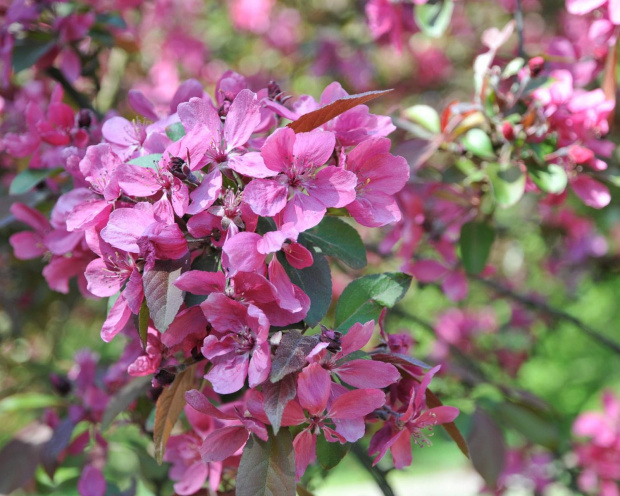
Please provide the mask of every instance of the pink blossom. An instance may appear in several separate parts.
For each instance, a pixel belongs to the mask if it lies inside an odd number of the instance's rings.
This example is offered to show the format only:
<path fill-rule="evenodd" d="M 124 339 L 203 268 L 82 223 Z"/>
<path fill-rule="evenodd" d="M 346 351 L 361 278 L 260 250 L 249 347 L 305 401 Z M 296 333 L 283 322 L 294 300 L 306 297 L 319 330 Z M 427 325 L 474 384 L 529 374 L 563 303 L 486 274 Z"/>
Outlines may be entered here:
<path fill-rule="evenodd" d="M 256 179 L 250 182 L 245 190 L 244 197 L 254 212 L 259 215 L 272 217 L 281 212 L 283 223 L 293 223 L 298 232 L 316 226 L 325 215 L 327 207 L 342 207 L 354 200 L 356 179 L 354 174 L 338 167 L 328 165 L 323 167 L 329 160 L 334 148 L 334 134 L 317 130 L 307 133 L 295 134 L 291 128 L 281 128 L 269 137 L 261 151 L 266 167 L 271 171 L 267 176 L 276 176 L 272 179 Z"/>
<path fill-rule="evenodd" d="M 382 406 L 385 402 L 385 396 L 383 392 L 377 389 L 358 389 L 350 391 L 343 387 L 332 383 L 329 372 L 316 362 L 304 368 L 298 377 L 297 399 L 302 408 L 308 412 L 309 417 L 306 421 L 310 424 L 296 436 L 293 443 L 295 451 L 296 473 L 298 479 L 302 476 L 308 465 L 316 458 L 316 437 L 322 431 L 327 441 L 332 442 L 355 442 L 364 435 L 364 417 Z"/>
<path fill-rule="evenodd" d="M 391 142 L 386 138 L 373 138 L 364 141 L 346 155 L 346 170 L 353 172 L 357 176 L 356 199 L 347 205 L 347 209 L 358 223 L 370 227 L 378 227 L 394 222 L 398 222 L 401 218 L 401 212 L 393 196 L 401 190 L 409 179 L 409 166 L 404 158 L 395 156 L 389 153 Z"/>
<path fill-rule="evenodd" d="M 372 437 L 369 449 L 370 454 L 378 454 L 372 465 L 376 465 L 385 455 L 390 448 L 394 464 L 398 470 L 412 464 L 411 443 L 420 444 L 431 444 L 423 430 L 441 424 L 451 422 L 459 415 L 459 409 L 448 406 L 443 406 L 427 409 L 425 405 L 425 396 L 426 390 L 432 378 L 439 369 L 439 366 L 429 371 L 419 385 L 414 385 L 410 393 L 410 399 L 405 409 L 394 413 L 390 420 Z"/>
<path fill-rule="evenodd" d="M 267 340 L 270 325 L 264 313 L 252 304 L 245 306 L 218 293 L 212 293 L 201 306 L 206 318 L 212 325 L 215 332 L 205 338 L 201 351 L 206 358 L 210 359 L 213 365 L 205 377 L 211 382 L 215 391 L 221 394 L 227 394 L 235 392 L 242 388 L 247 376 L 251 389 L 266 380 L 270 372 L 271 364 L 269 344 Z"/>

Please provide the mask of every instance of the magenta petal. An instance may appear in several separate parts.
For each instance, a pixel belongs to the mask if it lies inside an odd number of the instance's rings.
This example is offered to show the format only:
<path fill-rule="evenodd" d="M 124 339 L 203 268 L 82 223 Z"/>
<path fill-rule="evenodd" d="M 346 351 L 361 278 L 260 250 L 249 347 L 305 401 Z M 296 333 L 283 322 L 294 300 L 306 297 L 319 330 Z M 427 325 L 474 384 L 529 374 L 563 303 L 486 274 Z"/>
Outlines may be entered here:
<path fill-rule="evenodd" d="M 283 172 L 287 170 L 291 167 L 293 158 L 293 148 L 296 137 L 295 132 L 287 126 L 276 130 L 272 135 L 268 137 L 261 149 L 261 153 L 266 167 L 277 172 Z"/>
<path fill-rule="evenodd" d="M 87 288 L 92 294 L 101 297 L 109 297 L 120 291 L 126 279 L 118 272 L 110 270 L 102 259 L 98 258 L 90 262 L 86 268 L 85 275 L 88 283 Z"/>
<path fill-rule="evenodd" d="M 151 196 L 162 189 L 162 185 L 158 182 L 158 176 L 156 171 L 152 169 L 128 164 L 125 164 L 117 169 L 117 176 L 118 184 L 125 193 L 131 196 L 142 197 L 147 197 Z"/>
<path fill-rule="evenodd" d="M 253 388 L 264 382 L 268 378 L 271 368 L 271 362 L 269 345 L 268 341 L 264 341 L 259 348 L 255 349 L 249 364 L 248 375 L 249 386 Z"/>
<path fill-rule="evenodd" d="M 194 98 L 199 98 L 203 96 L 204 92 L 202 85 L 197 79 L 189 79 L 180 84 L 170 102 L 170 113 L 172 114 L 176 112 L 180 104 L 187 102 Z"/>
<path fill-rule="evenodd" d="M 200 450 L 203 462 L 207 463 L 209 462 L 222 461 L 236 453 L 239 449 L 243 447 L 249 438 L 249 434 L 245 427 L 241 426 L 231 426 L 218 429 L 212 432 L 205 437 L 203 444 Z"/>
<path fill-rule="evenodd" d="M 465 274 L 459 271 L 456 271 L 449 274 L 442 284 L 441 287 L 446 296 L 453 302 L 460 301 L 467 297 L 468 291 L 468 282 Z"/>
<path fill-rule="evenodd" d="M 219 197 L 222 186 L 222 176 L 218 167 L 215 167 L 213 171 L 206 175 L 199 187 L 192 191 L 190 197 L 192 201 L 191 205 L 187 209 L 186 213 L 193 215 L 202 212 L 212 205 Z"/>
<path fill-rule="evenodd" d="M 377 389 L 357 389 L 345 393 L 335 399 L 330 408 L 328 414 L 329 418 L 358 418 L 366 415 L 383 406 L 385 402 L 385 394 L 381 391 Z"/>
<path fill-rule="evenodd" d="M 377 361 L 359 359 L 349 361 L 338 367 L 335 371 L 339 378 L 350 385 L 359 388 L 384 388 L 396 382 L 400 379 L 400 374 L 396 368 L 390 364 Z"/>
<path fill-rule="evenodd" d="M 177 111 L 180 119 L 187 133 L 194 131 L 198 132 L 207 130 L 208 134 L 207 142 L 214 140 L 219 143 L 222 131 L 222 124 L 218 113 L 211 103 L 207 100 L 203 98 L 191 98 L 188 102 L 179 104 Z"/>
<path fill-rule="evenodd" d="M 393 461 L 395 468 L 399 470 L 411 465 L 412 461 L 412 454 L 411 439 L 408 429 L 404 429 L 395 436 L 391 445 L 391 450 Z"/>
<path fill-rule="evenodd" d="M 42 214 L 36 210 L 24 204 L 17 202 L 11 205 L 10 210 L 11 214 L 18 220 L 26 224 L 31 227 L 36 231 L 40 232 L 44 232 L 50 229 L 50 224 L 48 219 Z"/>
<path fill-rule="evenodd" d="M 449 271 L 449 269 L 439 262 L 435 260 L 422 260 L 415 262 L 409 271 L 415 278 L 421 282 L 426 283 L 434 282 L 444 277 Z"/>
<path fill-rule="evenodd" d="M 171 348 L 177 346 L 195 342 L 204 338 L 207 333 L 207 322 L 202 310 L 199 306 L 193 306 L 181 311 L 170 325 L 166 332 L 161 335 L 161 341 L 166 347 Z"/>
<path fill-rule="evenodd" d="M 107 488 L 106 482 L 102 472 L 91 464 L 89 464 L 83 469 L 77 485 L 78 492 L 80 496 L 104 496 Z"/>
<path fill-rule="evenodd" d="M 323 413 L 327 405 L 330 393 L 331 379 L 329 372 L 317 363 L 312 363 L 302 370 L 298 377 L 298 390 L 297 390 L 299 402 L 311 415 L 318 415 Z"/>
<path fill-rule="evenodd" d="M 141 91 L 132 89 L 128 93 L 128 97 L 129 103 L 134 110 L 141 115 L 153 121 L 157 121 L 159 118 L 156 113 L 153 105 L 146 97 Z"/>
<path fill-rule="evenodd" d="M 103 341 L 108 342 L 117 334 L 122 330 L 129 320 L 132 314 L 122 293 L 117 299 L 110 310 L 101 330 L 101 336 Z"/>
<path fill-rule="evenodd" d="M 139 314 L 144 295 L 142 275 L 138 269 L 134 268 L 127 282 L 125 289 L 123 293 L 126 299 L 127 303 L 133 314 Z"/>
<path fill-rule="evenodd" d="M 316 178 L 313 184 L 313 188 L 312 195 L 318 199 L 326 207 L 333 207 L 338 208 L 343 207 L 354 201 L 356 197 L 355 188 L 357 184 L 357 177 L 353 173 L 334 166 L 327 166 L 322 169 L 316 174 Z"/>
<path fill-rule="evenodd" d="M 286 206 L 288 191 L 287 186 L 274 180 L 264 179 L 255 179 L 247 185 L 244 191 L 244 199 L 256 214 L 263 216 L 273 217 L 278 213 Z"/>
<path fill-rule="evenodd" d="M 185 397 L 187 404 L 197 411 L 202 413 L 207 416 L 216 418 L 222 420 L 237 420 L 237 416 L 223 412 L 212 404 L 203 393 L 195 389 L 185 392 Z"/>
<path fill-rule="evenodd" d="M 230 155 L 227 162 L 229 168 L 245 176 L 256 178 L 263 178 L 275 176 L 276 172 L 266 167 L 262 157 L 259 152 L 249 152 L 242 155 Z"/>
<path fill-rule="evenodd" d="M 173 486 L 176 494 L 180 496 L 189 496 L 197 493 L 206 481 L 209 474 L 209 469 L 207 464 L 200 460 L 195 462 L 184 471 L 182 479 Z"/>
<path fill-rule="evenodd" d="M 356 200 L 346 206 L 347 209 L 354 219 L 360 224 L 369 227 L 379 227 L 396 222 L 401 220 L 402 214 L 396 200 L 392 196 L 382 192 L 374 191 L 372 195 L 364 193 L 363 196 L 358 196 Z"/>
<path fill-rule="evenodd" d="M 155 221 L 151 204 L 140 203 L 133 208 L 118 208 L 110 214 L 109 220 L 107 225 L 100 233 L 103 240 L 115 247 L 131 253 L 139 253 L 140 249 L 137 244 L 137 241 L 147 227 Z"/>
<path fill-rule="evenodd" d="M 257 244 L 261 237 L 258 233 L 240 232 L 225 242 L 223 247 L 224 257 L 223 264 L 228 271 L 230 276 L 234 276 L 238 272 L 256 272 L 262 274 L 265 272 L 265 256 L 257 251 Z"/>
<path fill-rule="evenodd" d="M 260 106 L 257 100 L 257 95 L 249 90 L 245 89 L 240 91 L 234 99 L 226 118 L 224 129 L 224 137 L 227 144 L 227 150 L 231 150 L 245 145 L 260 122 Z"/>
<path fill-rule="evenodd" d="M 359 350 L 365 346 L 370 340 L 374 331 L 375 324 L 374 320 L 372 320 L 363 324 L 359 323 L 354 324 L 342 338 L 342 349 L 339 356 L 345 356 Z"/>
<path fill-rule="evenodd" d="M 608 205 L 611 200 L 611 196 L 607 187 L 601 183 L 585 175 L 580 175 L 570 183 L 574 191 L 581 200 L 589 207 L 600 209 Z"/>
<path fill-rule="evenodd" d="M 288 263 L 293 267 L 300 270 L 312 266 L 314 261 L 312 253 L 304 246 L 297 242 L 293 242 L 283 249 Z"/>
<path fill-rule="evenodd" d="M 305 429 L 297 435 L 293 441 L 293 445 L 295 453 L 296 477 L 296 480 L 299 480 L 305 472 L 309 464 L 311 464 L 316 458 L 316 437 L 310 433 L 309 429 Z"/>
<path fill-rule="evenodd" d="M 365 423 L 363 417 L 348 419 L 332 419 L 335 425 L 335 431 L 349 442 L 356 442 L 364 436 L 365 432 Z"/>
<path fill-rule="evenodd" d="M 15 257 L 21 260 L 27 260 L 37 258 L 45 254 L 47 250 L 40 235 L 37 233 L 29 231 L 15 233 L 8 239 L 14 251 Z"/>
<path fill-rule="evenodd" d="M 333 133 L 320 130 L 314 130 L 310 132 L 300 133 L 296 134 L 295 141 L 293 147 L 293 155 L 297 161 L 308 166 L 312 165 L 319 167 L 327 163 L 332 155 L 335 145 L 335 137 Z"/>
<path fill-rule="evenodd" d="M 212 358 L 213 367 L 205 377 L 211 382 L 214 391 L 220 394 L 230 394 L 239 391 L 244 385 L 247 375 L 249 359 L 248 354 L 238 355 L 233 352 L 227 355 Z"/>
<path fill-rule="evenodd" d="M 223 292 L 225 288 L 226 278 L 222 272 L 209 272 L 197 270 L 193 270 L 184 273 L 175 280 L 174 285 L 180 289 L 198 295 L 208 295 L 215 292 Z"/>
<path fill-rule="evenodd" d="M 247 321 L 247 308 L 242 304 L 220 293 L 212 293 L 205 301 L 201 303 L 201 307 L 207 320 L 213 325 L 214 329 L 220 332 L 236 331 L 245 328 Z"/>

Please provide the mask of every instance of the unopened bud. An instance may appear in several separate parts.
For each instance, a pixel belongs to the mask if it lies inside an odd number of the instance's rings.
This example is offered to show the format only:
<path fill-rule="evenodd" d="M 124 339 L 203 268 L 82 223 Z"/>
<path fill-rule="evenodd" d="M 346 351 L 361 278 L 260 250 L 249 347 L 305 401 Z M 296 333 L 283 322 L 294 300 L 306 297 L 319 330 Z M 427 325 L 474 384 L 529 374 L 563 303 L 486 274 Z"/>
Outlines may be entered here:
<path fill-rule="evenodd" d="M 537 77 L 541 73 L 544 68 L 545 62 L 544 58 L 540 56 L 531 58 L 528 62 L 528 66 L 530 70 L 531 77 Z"/>

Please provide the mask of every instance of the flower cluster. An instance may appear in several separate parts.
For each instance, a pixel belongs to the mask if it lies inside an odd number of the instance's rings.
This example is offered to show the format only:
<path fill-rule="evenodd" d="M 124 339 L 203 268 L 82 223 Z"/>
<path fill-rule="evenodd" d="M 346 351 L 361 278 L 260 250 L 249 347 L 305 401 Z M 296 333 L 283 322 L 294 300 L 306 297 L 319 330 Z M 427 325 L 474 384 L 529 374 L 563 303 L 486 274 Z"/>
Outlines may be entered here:
<path fill-rule="evenodd" d="M 603 396 L 604 413 L 594 412 L 587 412 L 580 415 L 573 425 L 573 434 L 578 437 L 587 439 L 576 444 L 575 449 L 578 459 L 579 466 L 582 470 L 578 479 L 579 488 L 587 494 L 597 494 L 603 496 L 614 496 L 618 494 L 618 485 L 620 478 L 620 402 L 614 394 L 608 391 Z"/>
<path fill-rule="evenodd" d="M 228 71 L 219 81 L 213 99 L 194 80 L 180 85 L 166 113 L 161 114 L 144 94 L 134 89 L 128 100 L 141 119 L 132 121 L 116 115 L 105 120 L 101 128 L 102 141 L 67 157 L 67 169 L 76 187 L 59 197 L 49 221 L 33 208 L 16 202 L 11 212 L 34 229 L 11 236 L 16 255 L 22 259 L 51 255 L 44 273 L 53 290 L 68 291 L 68 278 L 76 275 L 85 294 L 114 298 L 100 336 L 108 342 L 121 332 L 130 338 L 132 349 L 143 347 L 142 353 L 128 362 L 128 373 L 135 376 L 155 375 L 154 386 L 169 386 L 184 363 L 199 363 L 187 373 L 203 375 L 210 383 L 204 391 L 188 390 L 186 413 L 193 430 L 172 438 L 164 458 L 174 464 L 171 473 L 178 494 L 193 494 L 208 480 L 216 490 L 227 467 L 235 468 L 250 433 L 266 441 L 270 424 L 276 433 L 280 427 L 302 426 L 294 441 L 298 479 L 315 459 L 317 435 L 329 442 L 355 442 L 365 434 L 365 420 L 383 422 L 370 447 L 380 460 L 391 447 L 395 465 L 401 469 L 412 462 L 404 453 L 411 439 L 427 444 L 424 428 L 452 421 L 459 411 L 451 406 L 426 408 L 425 391 L 437 368 L 428 372 L 409 358 L 385 335 L 380 353 L 370 354 L 361 351 L 371 340 L 375 326 L 373 320 L 336 331 L 323 327 L 321 333 L 304 337 L 297 328 L 316 324 L 321 317 L 309 316 L 316 304 L 303 289 L 313 284 L 303 272 L 324 256 L 305 234 L 319 230 L 328 212 L 346 213 L 363 226 L 379 227 L 402 219 L 395 196 L 409 179 L 409 167 L 404 158 L 390 154 L 389 133 L 395 128 L 388 117 L 372 115 L 365 105 L 358 105 L 306 132 L 296 132 L 294 126 L 279 126 L 284 117 L 295 124 L 351 97 L 336 82 L 326 88 L 319 102 L 306 95 L 288 107 L 277 84 L 253 93 L 242 76 Z M 223 402 L 219 395 L 244 392 L 234 403 Z M 286 400 L 276 397 L 279 388 L 287 388 Z M 215 407 L 203 393 L 220 405 Z"/>

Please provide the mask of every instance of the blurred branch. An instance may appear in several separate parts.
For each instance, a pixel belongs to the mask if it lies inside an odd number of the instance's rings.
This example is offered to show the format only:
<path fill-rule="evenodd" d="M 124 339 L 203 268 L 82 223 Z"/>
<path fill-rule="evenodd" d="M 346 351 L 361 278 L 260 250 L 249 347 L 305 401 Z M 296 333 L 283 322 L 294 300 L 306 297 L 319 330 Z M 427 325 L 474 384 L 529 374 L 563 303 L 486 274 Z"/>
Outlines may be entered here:
<path fill-rule="evenodd" d="M 571 323 L 600 344 L 606 346 L 614 352 L 620 355 L 620 345 L 594 329 L 577 318 L 562 310 L 552 307 L 546 303 L 537 300 L 528 296 L 514 292 L 514 291 L 492 280 L 486 279 L 480 276 L 473 276 L 474 279 L 490 288 L 498 294 L 509 297 L 523 305 L 530 308 L 548 315 L 554 319 Z"/>
<path fill-rule="evenodd" d="M 101 117 L 99 113 L 92 105 L 88 96 L 78 91 L 64 75 L 60 70 L 54 67 L 48 67 L 45 71 L 47 75 L 59 83 L 72 100 L 81 108 L 91 110 L 99 117 Z"/>
<path fill-rule="evenodd" d="M 515 18 L 517 35 L 518 37 L 518 47 L 519 57 L 528 58 L 525 52 L 524 43 L 524 20 L 523 11 L 522 0 L 516 0 Z"/>
<path fill-rule="evenodd" d="M 357 443 L 353 443 L 351 447 L 351 451 L 364 467 L 372 476 L 384 495 L 385 496 L 396 496 L 386 478 L 387 472 L 373 465 L 371 459 L 362 446 Z"/>

